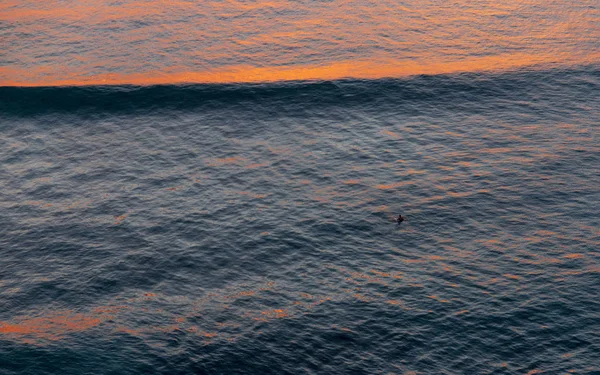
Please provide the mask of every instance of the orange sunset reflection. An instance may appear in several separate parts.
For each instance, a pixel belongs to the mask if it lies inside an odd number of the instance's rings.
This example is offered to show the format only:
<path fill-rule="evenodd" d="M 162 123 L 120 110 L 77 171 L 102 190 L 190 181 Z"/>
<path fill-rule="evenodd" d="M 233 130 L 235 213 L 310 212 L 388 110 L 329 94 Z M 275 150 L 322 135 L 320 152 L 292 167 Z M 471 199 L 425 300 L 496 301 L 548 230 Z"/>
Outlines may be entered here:
<path fill-rule="evenodd" d="M 537 0 L 495 2 L 490 0 L 475 3 L 462 0 L 449 4 L 430 1 L 411 1 L 407 2 L 340 0 L 325 3 L 280 1 L 255 1 L 202 2 L 146 0 L 141 5 L 139 1 L 79 3 L 66 5 L 62 2 L 7 1 L 0 4 L 0 20 L 7 29 L 3 42 L 5 63 L 0 66 L 0 86 L 19 86 L 119 84 L 151 85 L 155 84 L 261 82 L 296 80 L 332 80 L 344 78 L 372 79 L 415 75 L 508 70 L 526 68 L 596 64 L 600 60 L 597 45 L 600 33 L 596 20 L 599 12 L 591 0 L 585 0 L 566 9 L 557 3 Z"/>

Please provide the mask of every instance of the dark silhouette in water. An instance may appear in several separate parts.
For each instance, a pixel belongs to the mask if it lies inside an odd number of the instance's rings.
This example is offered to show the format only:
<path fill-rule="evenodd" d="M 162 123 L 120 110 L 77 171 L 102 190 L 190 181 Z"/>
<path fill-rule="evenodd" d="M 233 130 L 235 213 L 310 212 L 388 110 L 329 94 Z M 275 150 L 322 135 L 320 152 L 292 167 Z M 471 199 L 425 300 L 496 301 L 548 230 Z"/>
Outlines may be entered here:
<path fill-rule="evenodd" d="M 404 221 L 404 217 L 403 219 L 402 215 L 398 215 L 397 221 L 398 223 L 399 224 Z"/>

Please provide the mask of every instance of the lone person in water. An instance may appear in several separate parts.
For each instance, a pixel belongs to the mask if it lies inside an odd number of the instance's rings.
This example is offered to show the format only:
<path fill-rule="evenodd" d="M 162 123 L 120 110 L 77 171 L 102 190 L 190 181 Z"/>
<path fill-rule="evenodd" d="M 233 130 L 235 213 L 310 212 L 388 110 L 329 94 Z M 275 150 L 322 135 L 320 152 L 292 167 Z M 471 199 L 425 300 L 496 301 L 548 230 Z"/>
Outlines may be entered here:
<path fill-rule="evenodd" d="M 402 215 L 398 215 L 397 221 L 399 224 L 404 221 L 404 217 L 403 219 Z"/>

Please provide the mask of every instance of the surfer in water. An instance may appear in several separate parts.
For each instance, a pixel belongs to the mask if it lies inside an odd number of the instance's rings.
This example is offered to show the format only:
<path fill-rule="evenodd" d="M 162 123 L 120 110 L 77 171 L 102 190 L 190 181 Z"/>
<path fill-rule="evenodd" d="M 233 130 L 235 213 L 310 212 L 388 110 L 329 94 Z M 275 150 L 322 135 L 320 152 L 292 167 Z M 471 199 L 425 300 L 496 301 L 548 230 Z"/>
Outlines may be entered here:
<path fill-rule="evenodd" d="M 404 217 L 401 216 L 403 215 L 398 215 L 398 217 L 396 221 L 397 221 L 399 225 L 401 223 L 405 220 Z"/>

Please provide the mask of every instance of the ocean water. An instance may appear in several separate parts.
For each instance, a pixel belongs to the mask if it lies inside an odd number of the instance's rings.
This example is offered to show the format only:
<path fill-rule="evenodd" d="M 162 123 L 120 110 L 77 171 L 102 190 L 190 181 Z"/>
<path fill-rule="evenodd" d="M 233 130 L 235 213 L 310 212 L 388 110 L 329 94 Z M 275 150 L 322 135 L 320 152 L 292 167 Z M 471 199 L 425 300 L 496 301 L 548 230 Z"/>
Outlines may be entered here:
<path fill-rule="evenodd" d="M 292 80 L 336 80 L 342 78 L 396 78 L 414 75 L 506 70 L 538 65 L 567 67 L 596 64 L 600 61 L 600 5 L 597 0 L 479 0 L 475 2 L 467 0 L 215 0 L 205 1 L 183 0 L 3 0 L 0 4 L 0 34 L 2 41 L 0 56 L 0 85 L 22 86 L 95 85 L 249 82 Z"/>
<path fill-rule="evenodd" d="M 600 114 L 600 70 L 591 67 L 574 70 L 424 77 L 394 80 L 248 85 L 206 85 L 131 87 L 2 88 L 1 258 L 0 369 L 9 374 L 359 373 L 597 373 L 599 361 L 600 219 L 600 150 L 597 137 Z M 399 212 L 408 219 L 399 225 L 392 221 Z"/>
<path fill-rule="evenodd" d="M 5 1 L 0 6 L 5 49 L 0 58 L 0 374 L 600 374 L 600 84 L 598 4 L 590 1 L 453 2 L 209 2 L 155 1 L 58 2 Z M 399 213 L 407 218 L 402 224 L 393 221 Z"/>

